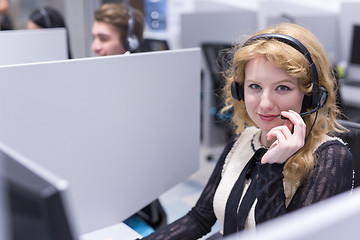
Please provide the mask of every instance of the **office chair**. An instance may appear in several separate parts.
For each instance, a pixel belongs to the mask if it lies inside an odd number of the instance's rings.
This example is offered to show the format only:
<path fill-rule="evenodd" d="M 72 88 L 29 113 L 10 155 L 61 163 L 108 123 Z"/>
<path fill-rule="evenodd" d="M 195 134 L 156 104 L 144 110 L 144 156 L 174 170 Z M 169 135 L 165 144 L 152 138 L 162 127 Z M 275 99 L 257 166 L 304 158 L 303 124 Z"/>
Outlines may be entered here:
<path fill-rule="evenodd" d="M 230 126 L 229 127 L 229 122 L 232 116 L 232 112 L 220 113 L 223 106 L 222 91 L 224 84 L 224 80 L 222 74 L 223 71 L 228 68 L 229 64 L 232 59 L 232 54 L 230 50 L 233 46 L 229 43 L 206 42 L 201 44 L 202 51 L 204 52 L 206 63 L 209 70 L 212 83 L 213 106 L 211 106 L 210 113 L 212 115 L 214 123 L 218 126 L 224 130 L 227 137 L 226 141 L 230 139 L 232 135 L 232 130 Z"/>
<path fill-rule="evenodd" d="M 167 217 L 166 213 L 158 199 L 157 199 L 124 221 L 124 223 L 137 232 L 142 236 L 146 236 L 150 234 L 159 228 L 163 226 L 167 225 Z"/>
<path fill-rule="evenodd" d="M 360 123 L 354 122 L 347 120 L 338 120 L 341 124 L 349 130 L 349 132 L 345 133 L 339 134 L 339 137 L 343 139 L 348 145 L 353 156 L 355 174 L 354 179 L 354 187 L 356 187 L 360 186 L 360 133 Z"/>

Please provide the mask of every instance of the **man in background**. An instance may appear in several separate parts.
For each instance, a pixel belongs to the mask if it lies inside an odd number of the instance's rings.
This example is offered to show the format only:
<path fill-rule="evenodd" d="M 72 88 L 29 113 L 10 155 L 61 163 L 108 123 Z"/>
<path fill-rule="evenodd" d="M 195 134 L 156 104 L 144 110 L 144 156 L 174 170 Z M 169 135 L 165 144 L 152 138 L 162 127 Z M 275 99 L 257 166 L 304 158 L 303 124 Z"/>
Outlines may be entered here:
<path fill-rule="evenodd" d="M 92 51 L 98 56 L 102 56 L 122 54 L 136 52 L 139 48 L 143 39 L 144 23 L 144 17 L 141 11 L 121 3 L 106 3 L 96 10 L 94 16 L 95 20 L 92 27 L 92 37 L 93 35 Z"/>

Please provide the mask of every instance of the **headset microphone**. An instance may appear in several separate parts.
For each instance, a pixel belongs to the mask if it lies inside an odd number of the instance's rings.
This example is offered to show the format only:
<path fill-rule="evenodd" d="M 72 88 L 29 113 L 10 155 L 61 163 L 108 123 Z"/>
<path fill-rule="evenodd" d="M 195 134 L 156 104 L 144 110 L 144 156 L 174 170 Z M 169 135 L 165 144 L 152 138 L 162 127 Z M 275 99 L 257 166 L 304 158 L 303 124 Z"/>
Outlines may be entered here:
<path fill-rule="evenodd" d="M 309 115 L 313 113 L 318 111 L 320 108 L 318 105 L 317 107 L 309 111 L 300 113 L 298 114 L 303 117 L 304 116 Z M 286 120 L 290 120 L 282 115 L 280 115 L 281 119 Z"/>
<path fill-rule="evenodd" d="M 326 90 L 322 87 L 317 90 L 321 92 L 317 94 L 321 95 L 320 96 L 320 98 L 316 107 L 310 110 L 305 112 L 299 113 L 299 115 L 303 117 L 304 116 L 309 115 L 313 113 L 318 111 L 318 110 L 324 106 L 327 100 L 328 95 Z M 287 120 L 289 119 L 281 115 L 281 119 L 287 119 Z M 323 91 L 325 92 L 322 92 Z"/>

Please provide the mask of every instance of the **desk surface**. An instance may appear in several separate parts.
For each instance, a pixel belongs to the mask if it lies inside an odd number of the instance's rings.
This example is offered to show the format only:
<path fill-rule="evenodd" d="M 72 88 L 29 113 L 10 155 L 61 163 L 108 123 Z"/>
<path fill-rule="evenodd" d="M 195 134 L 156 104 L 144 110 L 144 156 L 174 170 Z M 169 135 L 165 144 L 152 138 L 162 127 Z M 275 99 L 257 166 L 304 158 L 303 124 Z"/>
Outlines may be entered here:
<path fill-rule="evenodd" d="M 113 225 L 96 231 L 85 234 L 81 236 L 80 237 L 81 240 L 128 240 L 133 240 L 137 238 L 141 238 L 142 236 L 136 232 L 124 223 L 120 223 L 120 224 Z"/>

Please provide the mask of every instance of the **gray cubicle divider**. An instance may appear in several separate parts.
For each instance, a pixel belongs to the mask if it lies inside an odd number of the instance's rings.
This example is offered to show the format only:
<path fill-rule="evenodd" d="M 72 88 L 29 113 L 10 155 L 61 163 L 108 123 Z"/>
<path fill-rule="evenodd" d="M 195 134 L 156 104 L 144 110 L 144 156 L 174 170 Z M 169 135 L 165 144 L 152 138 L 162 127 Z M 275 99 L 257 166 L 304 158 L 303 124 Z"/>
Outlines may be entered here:
<path fill-rule="evenodd" d="M 260 28 L 262 28 L 282 22 L 290 22 L 302 25 L 310 30 L 316 35 L 324 46 L 332 62 L 335 63 L 340 59 L 339 40 L 340 42 L 339 34 L 338 19 L 339 13 L 333 9 L 333 3 L 324 4 L 321 6 L 319 2 L 311 1 L 295 1 L 273 0 L 271 1 L 263 1 L 259 2 L 259 17 Z"/>
<path fill-rule="evenodd" d="M 200 47 L 203 42 L 234 42 L 238 40 L 242 40 L 257 30 L 257 13 L 251 10 L 238 8 L 235 8 L 231 11 L 212 12 L 203 11 L 191 13 L 185 13 L 181 15 L 181 45 L 183 48 L 194 47 Z"/>
<path fill-rule="evenodd" d="M 290 240 L 312 240 L 325 239 L 329 240 L 348 239 L 358 239 L 360 234 L 360 228 L 358 227 L 360 220 L 360 188 L 355 188 L 352 193 L 348 191 L 299 210 L 294 211 L 287 214 L 261 224 L 257 226 L 256 231 L 251 229 L 243 231 L 225 238 L 223 240 Z"/>
<path fill-rule="evenodd" d="M 273 25 L 282 22 L 286 21 L 286 17 L 291 19 L 291 21 L 304 27 L 311 31 L 319 40 L 324 47 L 330 59 L 331 63 L 335 64 L 339 62 L 340 56 L 339 51 L 340 47 L 339 26 L 339 19 L 338 14 L 332 13 L 308 14 L 288 14 L 284 13 L 277 16 L 269 16 L 267 19 L 267 25 Z"/>
<path fill-rule="evenodd" d="M 0 31 L 0 66 L 7 65 L 52 61 L 59 60 L 64 60 L 68 58 L 68 49 L 66 37 L 66 32 L 64 28 L 53 28 L 51 29 L 21 30 Z"/>
<path fill-rule="evenodd" d="M 80 234 L 91 232 L 122 221 L 155 199 L 161 194 L 197 171 L 199 164 L 200 126 L 200 49 L 186 49 L 180 50 L 135 54 L 124 56 L 114 56 L 61 61 L 14 66 L 0 67 L 0 140 L 20 153 L 70 182 L 69 198 L 73 204 L 74 213 Z"/>
<path fill-rule="evenodd" d="M 181 15 L 181 43 L 182 47 L 200 47 L 202 43 L 232 43 L 243 40 L 256 31 L 258 26 L 257 19 L 257 13 L 256 11 L 234 7 L 233 10 L 229 11 L 214 12 L 202 11 L 200 12 L 188 13 Z M 216 122 L 217 121 L 212 113 L 212 109 L 217 107 L 215 102 L 214 85 L 210 75 L 210 71 L 206 65 L 203 56 L 202 67 L 204 71 L 203 78 L 202 94 L 203 98 L 202 105 L 202 142 L 205 146 L 212 147 L 222 145 L 227 141 L 227 134 L 223 127 L 219 126 Z"/>

